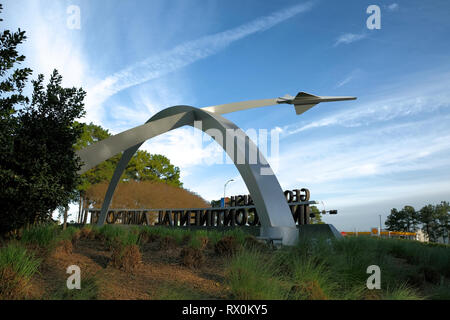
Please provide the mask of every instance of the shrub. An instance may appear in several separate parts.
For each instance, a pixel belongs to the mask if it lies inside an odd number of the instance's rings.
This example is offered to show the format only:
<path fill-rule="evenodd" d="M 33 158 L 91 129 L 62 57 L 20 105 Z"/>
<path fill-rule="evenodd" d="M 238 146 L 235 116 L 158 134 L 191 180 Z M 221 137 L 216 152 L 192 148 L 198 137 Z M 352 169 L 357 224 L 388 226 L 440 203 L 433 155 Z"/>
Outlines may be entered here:
<path fill-rule="evenodd" d="M 134 245 L 117 246 L 113 248 L 112 256 L 111 259 L 111 263 L 113 267 L 126 271 L 132 271 L 140 264 L 142 260 L 142 256 L 138 246 L 134 244 Z"/>
<path fill-rule="evenodd" d="M 244 247 L 248 249 L 261 250 L 265 250 L 269 249 L 268 245 L 265 243 L 259 241 L 253 236 L 247 236 L 244 241 Z"/>
<path fill-rule="evenodd" d="M 161 239 L 160 240 L 160 250 L 164 250 L 176 248 L 177 244 L 176 240 L 172 237 L 168 236 L 166 236 Z"/>
<path fill-rule="evenodd" d="M 293 264 L 293 273 L 292 278 L 294 285 L 291 289 L 290 296 L 291 299 L 300 300 L 327 300 L 339 288 L 331 279 L 329 270 L 327 270 L 326 266 L 313 258 L 307 258 L 305 259 L 296 259 Z"/>
<path fill-rule="evenodd" d="M 216 253 L 220 255 L 230 256 L 238 251 L 239 247 L 239 245 L 235 238 L 231 236 L 225 236 L 220 240 L 216 243 L 214 248 Z"/>
<path fill-rule="evenodd" d="M 182 264 L 189 268 L 194 267 L 198 267 L 202 265 L 205 261 L 204 257 L 200 249 L 196 248 L 188 247 L 187 248 L 183 248 L 180 254 L 180 258 L 182 259 Z"/>
<path fill-rule="evenodd" d="M 73 248 L 72 242 L 69 240 L 63 240 L 59 241 L 54 249 L 54 254 L 72 254 Z"/>

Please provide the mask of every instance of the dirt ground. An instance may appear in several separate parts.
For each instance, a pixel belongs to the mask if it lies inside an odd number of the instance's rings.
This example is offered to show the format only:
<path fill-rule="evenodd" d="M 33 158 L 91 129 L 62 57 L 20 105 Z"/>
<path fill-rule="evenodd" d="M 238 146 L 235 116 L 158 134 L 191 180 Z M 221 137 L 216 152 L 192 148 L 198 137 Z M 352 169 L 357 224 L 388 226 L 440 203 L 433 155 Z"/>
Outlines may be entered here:
<path fill-rule="evenodd" d="M 92 240 L 84 239 L 76 242 L 71 251 L 57 250 L 46 258 L 42 263 L 38 274 L 34 277 L 32 285 L 32 296 L 39 299 L 57 299 L 61 297 L 58 293 L 66 290 L 66 282 L 70 274 L 65 273 L 68 266 L 75 265 L 80 266 L 83 291 L 83 279 L 95 279 L 97 293 L 96 298 L 104 300 L 125 299 L 139 300 L 144 299 L 226 299 L 229 295 L 229 289 L 223 284 L 225 258 L 216 255 L 211 247 L 202 251 L 205 256 L 204 262 L 196 268 L 184 266 L 180 255 L 182 247 L 176 246 L 166 249 L 161 249 L 158 241 L 148 243 L 141 247 L 142 261 L 132 272 L 126 272 L 111 266 L 110 261 L 112 253 L 100 240 Z"/>

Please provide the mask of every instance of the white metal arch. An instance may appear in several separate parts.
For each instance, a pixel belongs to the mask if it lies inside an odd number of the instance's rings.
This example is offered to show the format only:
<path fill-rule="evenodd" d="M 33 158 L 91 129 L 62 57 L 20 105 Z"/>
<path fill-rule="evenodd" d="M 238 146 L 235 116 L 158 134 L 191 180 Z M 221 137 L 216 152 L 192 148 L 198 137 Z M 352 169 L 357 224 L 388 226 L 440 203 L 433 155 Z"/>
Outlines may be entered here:
<path fill-rule="evenodd" d="M 98 223 L 102 226 L 106 220 L 106 215 L 115 190 L 122 174 L 131 158 L 145 141 L 168 131 L 187 125 L 194 126 L 194 121 L 202 121 L 202 131 L 208 133 L 209 129 L 219 130 L 226 141 L 227 138 L 227 129 L 235 130 L 237 138 L 245 141 L 244 147 L 238 143 L 234 149 L 229 151 L 224 140 L 222 146 L 232 159 L 241 175 L 254 201 L 261 224 L 261 237 L 282 239 L 282 243 L 286 245 L 295 244 L 298 238 L 298 231 L 280 185 L 264 157 L 254 143 L 233 123 L 220 115 L 221 114 L 277 104 L 294 104 L 297 115 L 302 114 L 319 103 L 324 102 L 352 100 L 356 97 L 322 97 L 303 92 L 299 92 L 295 97 L 287 95 L 281 98 L 247 101 L 214 106 L 199 109 L 189 106 L 176 106 L 165 109 L 156 114 L 143 125 L 139 126 L 103 140 L 77 152 L 84 164 L 78 173 L 81 174 L 122 151 L 124 152 L 117 166 L 105 196 Z M 246 159 L 246 153 L 249 149 L 258 151 L 257 164 L 236 162 L 236 159 Z M 272 172 L 272 174 L 262 174 L 262 172 Z"/>
<path fill-rule="evenodd" d="M 194 126 L 194 121 L 202 121 L 202 131 L 208 133 L 208 129 L 215 129 L 220 131 L 225 139 L 222 147 L 226 146 L 227 129 L 233 129 L 237 137 L 246 143 L 243 149 L 241 144 L 235 144 L 234 150 L 224 149 L 231 157 L 242 177 L 251 195 L 256 207 L 261 224 L 261 237 L 282 239 L 282 244 L 294 244 L 298 237 L 298 231 L 278 180 L 274 174 L 264 174 L 271 171 L 269 165 L 254 143 L 249 139 L 245 133 L 229 120 L 217 114 L 189 106 L 174 106 L 161 111 L 155 115 L 143 125 L 134 128 L 108 138 L 79 151 L 78 154 L 84 163 L 79 173 L 83 173 L 105 160 L 125 150 L 117 166 L 107 190 L 98 222 L 102 226 L 106 220 L 106 215 L 117 185 L 129 161 L 142 144 L 147 140 L 174 129 L 187 125 Z M 236 163 L 236 159 L 245 159 L 246 151 L 253 148 L 257 150 L 258 156 L 256 163 L 252 164 L 247 161 L 243 163 Z"/>

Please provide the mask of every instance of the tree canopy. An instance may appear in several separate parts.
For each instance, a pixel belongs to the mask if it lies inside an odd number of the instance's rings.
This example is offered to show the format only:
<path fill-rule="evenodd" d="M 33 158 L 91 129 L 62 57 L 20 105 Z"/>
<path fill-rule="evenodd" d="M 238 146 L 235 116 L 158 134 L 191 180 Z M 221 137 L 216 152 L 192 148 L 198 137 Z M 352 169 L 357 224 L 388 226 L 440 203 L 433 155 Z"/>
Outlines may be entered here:
<path fill-rule="evenodd" d="M 315 216 L 310 218 L 310 223 L 313 224 L 324 224 L 324 222 L 322 220 L 321 213 L 319 209 L 315 206 L 310 206 L 311 213 L 315 214 L 313 215 Z"/>
<path fill-rule="evenodd" d="M 423 231 L 428 237 L 430 241 L 435 242 L 440 236 L 448 240 L 450 228 L 450 203 L 443 201 L 439 204 L 435 205 L 429 204 L 423 207 L 418 212 L 411 206 L 406 206 L 402 209 L 400 211 L 395 208 L 392 209 L 390 214 L 387 218 L 385 223 L 389 231 L 395 231 L 416 232 L 420 226 Z"/>
<path fill-rule="evenodd" d="M 0 233 L 4 234 L 32 222 L 49 219 L 52 211 L 61 206 L 66 206 L 73 199 L 79 178 L 76 172 L 81 167 L 73 147 L 83 129 L 73 121 L 84 114 L 83 100 L 86 94 L 82 89 L 61 87 L 62 78 L 55 69 L 44 87 L 44 77 L 41 73 L 36 80 L 32 80 L 33 92 L 31 100 L 22 93 L 32 71 L 28 68 L 19 68 L 18 65 L 25 60 L 25 56 L 19 54 L 17 48 L 26 38 L 25 33 L 19 29 L 16 33 L 5 29 L 0 37 L 0 166 L 0 201 L 2 208 L 0 215 Z"/>
<path fill-rule="evenodd" d="M 151 154 L 144 150 L 138 150 L 129 162 L 125 171 L 121 178 L 122 182 L 131 181 L 162 181 L 168 184 L 181 187 L 180 174 L 180 169 L 170 163 L 170 160 L 165 156 L 157 154 Z M 78 189 L 85 192 L 89 187 L 98 183 L 111 180 L 114 171 L 121 157 L 121 153 L 101 163 L 85 173 L 81 177 L 81 183 Z M 75 146 L 76 151 L 111 136 L 108 130 L 101 127 L 90 122 L 90 124 L 81 124 L 83 131 Z"/>

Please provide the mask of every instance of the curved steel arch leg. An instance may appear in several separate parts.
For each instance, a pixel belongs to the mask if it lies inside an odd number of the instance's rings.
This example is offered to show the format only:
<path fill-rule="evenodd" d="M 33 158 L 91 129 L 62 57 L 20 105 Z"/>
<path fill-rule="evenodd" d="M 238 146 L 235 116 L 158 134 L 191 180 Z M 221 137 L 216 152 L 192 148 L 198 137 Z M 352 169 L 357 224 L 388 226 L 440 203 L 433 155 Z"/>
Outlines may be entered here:
<path fill-rule="evenodd" d="M 219 130 L 224 138 L 222 146 L 227 153 L 231 157 L 242 177 L 254 201 L 261 224 L 261 236 L 271 238 L 281 238 L 283 244 L 290 245 L 294 244 L 298 238 L 298 231 L 280 185 L 274 174 L 262 174 L 263 170 L 271 172 L 270 167 L 264 157 L 248 136 L 233 123 L 222 116 L 189 106 L 175 106 L 159 112 L 143 125 L 137 127 L 101 141 L 82 150 L 78 154 L 86 162 L 80 173 L 82 173 L 123 150 L 125 151 L 115 171 L 105 196 L 100 216 L 97 225 L 103 225 L 106 220 L 106 215 L 116 187 L 128 163 L 134 154 L 145 141 L 151 138 L 174 129 L 187 125 L 194 126 L 194 121 L 202 121 L 202 131 L 209 134 L 208 130 L 212 129 Z M 245 160 L 244 163 L 237 162 L 236 159 L 246 159 L 246 152 L 250 149 L 256 150 L 260 161 L 252 165 Z M 246 143 L 234 145 L 234 136 L 229 136 L 230 130 L 236 135 L 237 139 Z M 227 140 L 233 138 L 233 150 L 227 147 Z"/>

